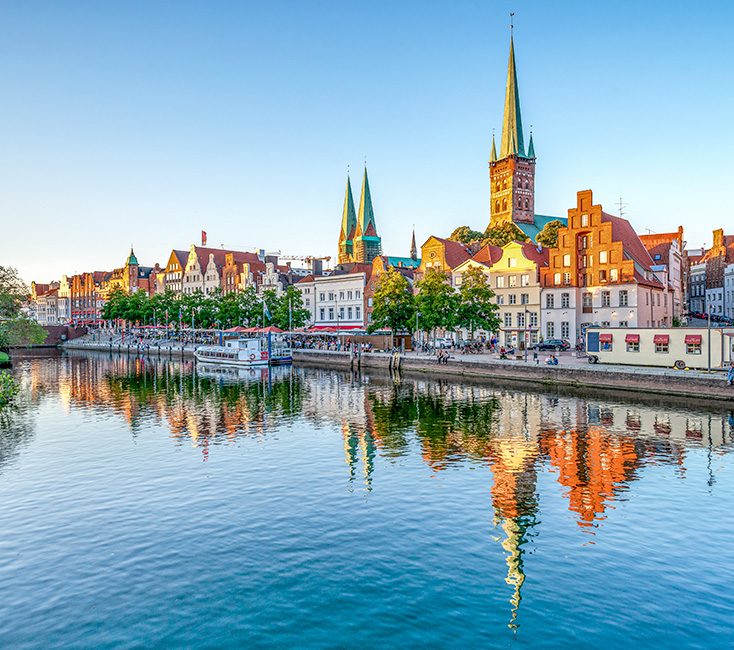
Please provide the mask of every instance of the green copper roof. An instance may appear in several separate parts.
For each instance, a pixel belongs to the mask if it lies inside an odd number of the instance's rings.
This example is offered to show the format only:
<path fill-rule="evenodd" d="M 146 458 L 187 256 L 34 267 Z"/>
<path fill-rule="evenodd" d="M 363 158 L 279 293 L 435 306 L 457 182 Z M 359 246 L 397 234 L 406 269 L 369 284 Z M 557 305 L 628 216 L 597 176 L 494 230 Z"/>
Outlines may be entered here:
<path fill-rule="evenodd" d="M 364 235 L 368 228 L 370 223 L 372 224 L 376 235 L 377 231 L 374 215 L 366 168 L 365 169 L 363 179 L 362 191 L 358 217 L 358 232 Z"/>
<path fill-rule="evenodd" d="M 139 264 L 137 259 L 133 251 L 133 250 L 132 246 L 131 249 L 129 257 L 127 258 L 126 265 L 137 265 Z"/>
<path fill-rule="evenodd" d="M 348 175 L 348 179 L 345 198 L 341 229 L 343 234 L 346 239 L 349 239 L 350 235 L 355 227 L 357 222 L 351 187 L 350 179 Z"/>
<path fill-rule="evenodd" d="M 530 139 L 528 149 L 527 157 L 530 158 L 536 158 L 534 147 L 533 138 L 531 132 Z"/>
<path fill-rule="evenodd" d="M 540 231 L 544 228 L 546 224 L 552 221 L 557 220 L 561 221 L 565 226 L 567 223 L 567 217 L 560 217 L 540 215 L 535 214 L 534 217 L 534 223 L 530 224 L 519 222 L 514 222 L 515 225 L 528 236 L 533 243 L 535 243 L 535 239 Z"/>
<path fill-rule="evenodd" d="M 495 162 L 497 161 L 497 157 L 495 141 L 494 135 L 493 133 L 492 144 L 491 155 L 490 162 Z"/>
<path fill-rule="evenodd" d="M 504 158 L 510 155 L 516 155 L 525 156 L 522 128 L 520 106 L 514 52 L 514 43 L 511 36 L 511 43 L 503 123 L 500 157 Z"/>

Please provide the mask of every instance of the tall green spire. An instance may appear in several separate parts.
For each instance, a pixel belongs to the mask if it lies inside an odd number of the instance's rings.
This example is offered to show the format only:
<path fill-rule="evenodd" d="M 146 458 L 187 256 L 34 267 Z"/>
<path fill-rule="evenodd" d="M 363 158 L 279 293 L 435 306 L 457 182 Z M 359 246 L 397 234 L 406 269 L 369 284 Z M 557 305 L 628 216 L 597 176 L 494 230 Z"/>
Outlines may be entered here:
<path fill-rule="evenodd" d="M 522 128 L 519 95 L 515 62 L 513 39 L 511 35 L 511 44 L 509 61 L 503 124 L 500 157 L 503 158 L 510 155 L 516 155 L 525 156 Z"/>
<path fill-rule="evenodd" d="M 535 153 L 532 133 L 531 131 L 530 137 L 527 157 L 530 158 L 536 158 L 536 154 Z"/>
<path fill-rule="evenodd" d="M 353 231 L 356 227 L 357 222 L 351 187 L 350 178 L 348 177 L 341 228 L 344 239 L 348 240 L 353 235 Z"/>
<path fill-rule="evenodd" d="M 490 162 L 496 162 L 497 160 L 497 155 L 495 141 L 494 133 L 493 132 L 492 142 L 491 155 Z"/>
<path fill-rule="evenodd" d="M 377 231 L 375 222 L 373 209 L 366 167 L 365 167 L 363 179 L 362 190 L 357 225 L 357 233 L 361 235 L 367 235 L 370 223 L 374 231 L 373 236 L 377 236 Z"/>

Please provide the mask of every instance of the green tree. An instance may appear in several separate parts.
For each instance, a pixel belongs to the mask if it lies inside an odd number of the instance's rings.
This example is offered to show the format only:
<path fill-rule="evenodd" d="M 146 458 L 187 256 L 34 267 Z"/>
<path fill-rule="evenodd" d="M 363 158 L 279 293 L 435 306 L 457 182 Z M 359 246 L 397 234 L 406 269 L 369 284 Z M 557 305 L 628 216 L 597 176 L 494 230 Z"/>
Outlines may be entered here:
<path fill-rule="evenodd" d="M 0 266 L 0 349 L 6 349 L 12 346 L 28 346 L 41 343 L 45 340 L 47 333 L 38 323 L 30 318 L 21 311 L 23 304 L 29 299 L 30 293 L 27 286 L 20 277 L 16 269 L 9 267 Z"/>
<path fill-rule="evenodd" d="M 482 241 L 486 235 L 479 231 L 473 230 L 466 226 L 462 226 L 455 229 L 447 239 L 465 244 L 469 244 L 475 241 Z"/>
<path fill-rule="evenodd" d="M 288 286 L 285 292 L 278 298 L 274 309 L 272 313 L 274 324 L 281 329 L 288 330 L 291 324 L 293 328 L 303 327 L 310 317 L 310 310 L 303 308 L 303 299 L 301 291 L 292 286 Z"/>
<path fill-rule="evenodd" d="M 393 333 L 405 331 L 412 332 L 415 324 L 416 300 L 409 282 L 405 276 L 395 269 L 390 267 L 381 277 L 376 288 L 373 301 L 372 321 L 368 327 L 369 333 L 382 328 L 391 329 Z"/>
<path fill-rule="evenodd" d="M 535 239 L 537 243 L 548 248 L 556 248 L 558 244 L 558 232 L 560 228 L 565 227 L 562 221 L 558 220 L 554 220 L 547 223 L 544 227 L 538 234 Z"/>
<path fill-rule="evenodd" d="M 527 236 L 512 222 L 506 222 L 497 226 L 488 228 L 485 232 L 485 238 L 482 242 L 482 247 L 488 244 L 496 246 L 503 246 L 508 243 L 513 241 L 524 242 L 528 240 Z"/>
<path fill-rule="evenodd" d="M 251 285 L 246 288 L 245 291 L 238 293 L 238 303 L 239 315 L 241 322 L 254 327 L 262 317 L 262 306 L 257 294 L 256 288 Z"/>
<path fill-rule="evenodd" d="M 498 306 L 491 301 L 495 295 L 490 286 L 488 276 L 478 267 L 473 267 L 463 273 L 459 293 L 460 300 L 457 312 L 457 326 L 470 330 L 470 337 L 473 341 L 475 329 L 482 329 L 489 332 L 499 331 L 500 320 L 497 314 Z"/>
<path fill-rule="evenodd" d="M 260 298 L 261 304 L 261 312 L 260 316 L 262 323 L 262 327 L 267 327 L 271 325 L 275 325 L 275 318 L 274 318 L 278 301 L 276 291 L 272 289 L 264 290 Z M 264 302 L 267 309 L 263 309 L 262 304 Z"/>
<path fill-rule="evenodd" d="M 419 326 L 421 330 L 430 332 L 438 328 L 451 329 L 455 326 L 458 303 L 458 296 L 451 287 L 445 274 L 434 269 L 429 269 L 422 279 L 416 285 L 418 292 L 415 299 L 416 307 L 419 313 Z"/>

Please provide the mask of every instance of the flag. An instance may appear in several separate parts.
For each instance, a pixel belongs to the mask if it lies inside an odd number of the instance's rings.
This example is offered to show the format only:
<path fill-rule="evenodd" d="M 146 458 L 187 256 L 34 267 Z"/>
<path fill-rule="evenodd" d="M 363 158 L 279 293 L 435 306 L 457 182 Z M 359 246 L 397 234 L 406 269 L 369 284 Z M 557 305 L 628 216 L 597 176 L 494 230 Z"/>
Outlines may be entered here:
<path fill-rule="evenodd" d="M 265 301 L 264 299 L 263 301 L 263 305 L 264 313 L 270 321 L 271 320 L 272 320 L 271 314 L 269 310 Z"/>
<path fill-rule="evenodd" d="M 182 315 L 181 306 L 179 306 L 179 313 L 178 315 L 180 321 L 182 319 Z"/>
<path fill-rule="evenodd" d="M 202 247 L 207 245 L 207 234 L 206 232 L 202 230 L 201 233 L 201 235 Z"/>

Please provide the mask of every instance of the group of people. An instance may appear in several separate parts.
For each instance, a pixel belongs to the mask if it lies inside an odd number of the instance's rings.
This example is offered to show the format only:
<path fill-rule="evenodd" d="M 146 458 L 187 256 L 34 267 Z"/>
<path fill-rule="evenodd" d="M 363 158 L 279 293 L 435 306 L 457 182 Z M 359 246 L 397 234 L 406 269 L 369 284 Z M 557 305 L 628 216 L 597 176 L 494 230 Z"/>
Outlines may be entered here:
<path fill-rule="evenodd" d="M 558 365 L 558 358 L 553 354 L 551 354 L 546 358 L 545 363 L 547 365 Z"/>
<path fill-rule="evenodd" d="M 448 350 L 444 350 L 442 349 L 437 352 L 436 358 L 437 356 L 437 361 L 440 365 L 442 363 L 446 364 L 450 358 L 450 354 Z"/>

